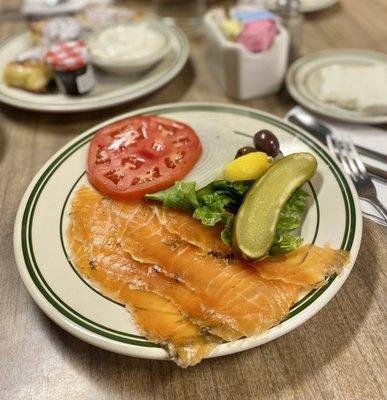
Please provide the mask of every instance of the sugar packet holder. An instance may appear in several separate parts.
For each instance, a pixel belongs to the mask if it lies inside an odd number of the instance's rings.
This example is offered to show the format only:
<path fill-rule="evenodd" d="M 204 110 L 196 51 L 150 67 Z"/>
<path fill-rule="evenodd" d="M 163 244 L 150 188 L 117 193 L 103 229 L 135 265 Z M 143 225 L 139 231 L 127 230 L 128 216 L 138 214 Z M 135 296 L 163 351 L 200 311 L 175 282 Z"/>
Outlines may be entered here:
<path fill-rule="evenodd" d="M 218 8 L 207 12 L 204 18 L 204 24 L 203 28 L 205 43 L 206 58 L 213 73 L 227 95 L 234 98 L 242 100 L 272 94 L 278 92 L 285 76 L 288 61 L 289 41 L 289 35 L 285 28 L 277 22 L 278 33 L 272 43 L 270 48 L 264 51 L 257 53 L 250 52 L 242 44 L 230 41 L 224 36 L 219 27 L 219 20 L 222 13 Z"/>

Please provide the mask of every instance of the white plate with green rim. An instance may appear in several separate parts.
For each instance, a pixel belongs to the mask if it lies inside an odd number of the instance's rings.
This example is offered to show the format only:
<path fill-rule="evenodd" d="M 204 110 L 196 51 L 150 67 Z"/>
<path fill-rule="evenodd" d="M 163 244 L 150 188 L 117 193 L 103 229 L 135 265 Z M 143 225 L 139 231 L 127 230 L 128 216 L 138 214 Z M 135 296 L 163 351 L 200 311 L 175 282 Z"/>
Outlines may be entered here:
<path fill-rule="evenodd" d="M 370 124 L 387 123 L 387 114 L 373 115 L 366 115 L 354 110 L 345 109 L 333 104 L 323 102 L 318 99 L 317 94 L 320 83 L 320 71 L 327 66 L 336 65 L 369 66 L 376 64 L 381 64 L 387 67 L 387 55 L 382 53 L 367 50 L 355 49 L 334 49 L 309 54 L 294 62 L 289 69 L 286 78 L 286 83 L 288 91 L 295 101 L 308 109 L 324 116 L 347 122 Z"/>
<path fill-rule="evenodd" d="M 79 276 L 67 256 L 68 251 L 65 234 L 72 197 L 77 188 L 88 183 L 85 173 L 85 161 L 90 139 L 97 130 L 108 124 L 129 116 L 144 114 L 156 114 L 182 121 L 195 129 L 203 144 L 203 154 L 193 170 L 185 179 L 195 180 L 200 186 L 214 179 L 240 146 L 251 144 L 251 136 L 260 129 L 269 129 L 277 135 L 284 154 L 301 151 L 312 152 L 318 160 L 318 172 L 304 188 L 310 193 L 308 210 L 302 229 L 302 235 L 307 243 L 322 245 L 329 243 L 334 247 L 349 250 L 352 262 L 337 276 L 330 277 L 320 289 L 305 293 L 293 307 L 283 322 L 260 335 L 220 345 L 211 353 L 210 357 L 222 356 L 255 347 L 279 337 L 303 323 L 323 307 L 338 291 L 348 276 L 356 259 L 361 240 L 362 222 L 356 191 L 335 160 L 330 156 L 325 148 L 309 135 L 298 128 L 272 115 L 249 108 L 223 104 L 195 103 L 180 103 L 152 107 L 121 115 L 92 128 L 78 136 L 56 154 L 42 167 L 29 186 L 22 200 L 17 214 L 14 233 L 14 249 L 19 272 L 30 294 L 41 309 L 57 324 L 73 335 L 91 344 L 114 352 L 137 357 L 163 360 L 168 358 L 167 353 L 161 348 L 142 337 L 124 307 L 104 297 Z"/>
<path fill-rule="evenodd" d="M 320 11 L 329 7 L 330 7 L 338 2 L 338 0 L 300 0 L 301 12 L 305 13 L 309 13 L 313 12 Z M 275 8 L 276 0 L 268 0 L 267 2 L 266 0 L 266 5 L 269 9 L 274 10 Z"/>
<path fill-rule="evenodd" d="M 92 92 L 83 96 L 67 96 L 58 92 L 38 94 L 7 86 L 2 77 L 4 69 L 7 63 L 15 59 L 18 55 L 32 46 L 29 32 L 25 31 L 0 43 L 0 101 L 13 106 L 36 111 L 53 112 L 74 112 L 101 109 L 128 102 L 148 94 L 158 89 L 174 78 L 184 66 L 189 56 L 189 43 L 185 35 L 180 29 L 153 21 L 146 21 L 145 23 L 163 32 L 168 38 L 170 49 L 166 56 L 155 66 L 143 73 L 123 75 L 115 75 L 104 72 L 95 68 L 96 80 L 96 85 Z"/>

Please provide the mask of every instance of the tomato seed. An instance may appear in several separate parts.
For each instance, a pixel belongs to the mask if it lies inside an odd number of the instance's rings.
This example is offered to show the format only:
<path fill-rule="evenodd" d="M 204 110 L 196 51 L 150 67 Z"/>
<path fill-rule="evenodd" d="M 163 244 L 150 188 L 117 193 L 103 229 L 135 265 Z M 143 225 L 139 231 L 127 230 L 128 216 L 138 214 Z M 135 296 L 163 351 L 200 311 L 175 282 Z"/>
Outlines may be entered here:
<path fill-rule="evenodd" d="M 99 165 L 102 164 L 107 164 L 111 162 L 110 158 L 107 151 L 106 147 L 100 146 L 98 146 L 98 148 L 95 160 L 95 164 Z"/>
<path fill-rule="evenodd" d="M 133 170 L 140 168 L 145 162 L 145 160 L 135 155 L 131 155 L 128 157 L 122 158 L 121 161 L 121 165 Z"/>
<path fill-rule="evenodd" d="M 155 140 L 152 145 L 152 149 L 155 151 L 159 152 L 165 149 L 165 143 L 161 141 L 157 141 Z"/>
<path fill-rule="evenodd" d="M 135 185 L 143 183 L 152 181 L 155 179 L 160 177 L 161 176 L 160 171 L 158 167 L 153 167 L 152 169 L 147 171 L 146 174 L 139 177 L 136 177 L 132 179 L 131 185 Z"/>
<path fill-rule="evenodd" d="M 186 144 L 190 142 L 190 139 L 187 137 L 183 136 L 181 137 L 180 137 L 174 141 L 173 140 L 173 144 Z"/>
<path fill-rule="evenodd" d="M 120 174 L 119 169 L 113 169 L 115 170 L 111 170 L 105 174 L 103 175 L 117 185 L 121 179 L 125 176 L 125 174 L 121 172 Z"/>

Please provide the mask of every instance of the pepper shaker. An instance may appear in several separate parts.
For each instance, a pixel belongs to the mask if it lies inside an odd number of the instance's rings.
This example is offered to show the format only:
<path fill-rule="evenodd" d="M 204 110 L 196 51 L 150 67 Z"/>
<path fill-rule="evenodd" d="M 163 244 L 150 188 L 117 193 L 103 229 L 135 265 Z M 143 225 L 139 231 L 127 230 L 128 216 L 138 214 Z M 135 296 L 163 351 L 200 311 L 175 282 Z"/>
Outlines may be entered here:
<path fill-rule="evenodd" d="M 279 16 L 281 24 L 287 29 L 290 37 L 289 62 L 291 62 L 298 58 L 302 33 L 303 17 L 299 0 L 276 0 L 275 12 Z"/>

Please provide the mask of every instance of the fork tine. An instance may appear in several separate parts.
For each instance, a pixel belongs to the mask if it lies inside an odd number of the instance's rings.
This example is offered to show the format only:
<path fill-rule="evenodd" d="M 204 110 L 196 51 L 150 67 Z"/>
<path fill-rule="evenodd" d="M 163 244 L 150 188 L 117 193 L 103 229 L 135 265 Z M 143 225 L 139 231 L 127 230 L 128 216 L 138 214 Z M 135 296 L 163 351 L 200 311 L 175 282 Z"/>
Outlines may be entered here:
<path fill-rule="evenodd" d="M 375 187 L 371 179 L 366 170 L 364 165 L 357 152 L 350 137 L 341 135 L 333 131 L 326 137 L 329 149 L 338 159 L 342 165 L 345 171 L 350 177 L 354 184 L 361 198 L 369 202 L 382 215 L 387 224 L 387 210 L 378 198 Z"/>
<path fill-rule="evenodd" d="M 343 165 L 344 169 L 349 176 L 350 176 L 352 180 L 357 180 L 356 177 L 351 169 L 348 159 L 343 155 L 341 155 L 340 160 L 341 164 Z"/>
<path fill-rule="evenodd" d="M 340 134 L 341 142 L 342 140 L 343 157 L 346 161 L 351 171 L 351 177 L 355 180 L 359 180 L 361 177 L 361 171 L 360 171 L 358 166 L 355 162 L 352 156 L 351 145 L 351 140 L 349 136 L 347 135 Z"/>
<path fill-rule="evenodd" d="M 339 146 L 337 145 L 337 141 L 335 136 L 332 131 L 332 133 L 328 135 L 327 136 L 327 144 L 330 151 L 331 151 L 338 159 L 340 155 L 339 152 Z"/>
<path fill-rule="evenodd" d="M 344 140 L 346 156 L 351 169 L 355 180 L 368 179 L 368 173 L 358 153 L 350 136 L 346 135 Z"/>
<path fill-rule="evenodd" d="M 349 154 L 351 158 L 352 158 L 358 169 L 362 177 L 367 177 L 368 173 L 363 162 L 360 157 L 358 151 L 357 151 L 353 142 L 351 138 L 350 137 L 348 142 L 349 150 Z"/>
<path fill-rule="evenodd" d="M 340 136 L 335 132 L 333 130 L 330 135 L 327 136 L 327 142 L 329 150 L 337 157 L 339 161 L 342 165 L 346 173 L 352 178 L 353 176 L 352 172 L 349 166 L 348 162 L 343 156 L 343 143 Z"/>

